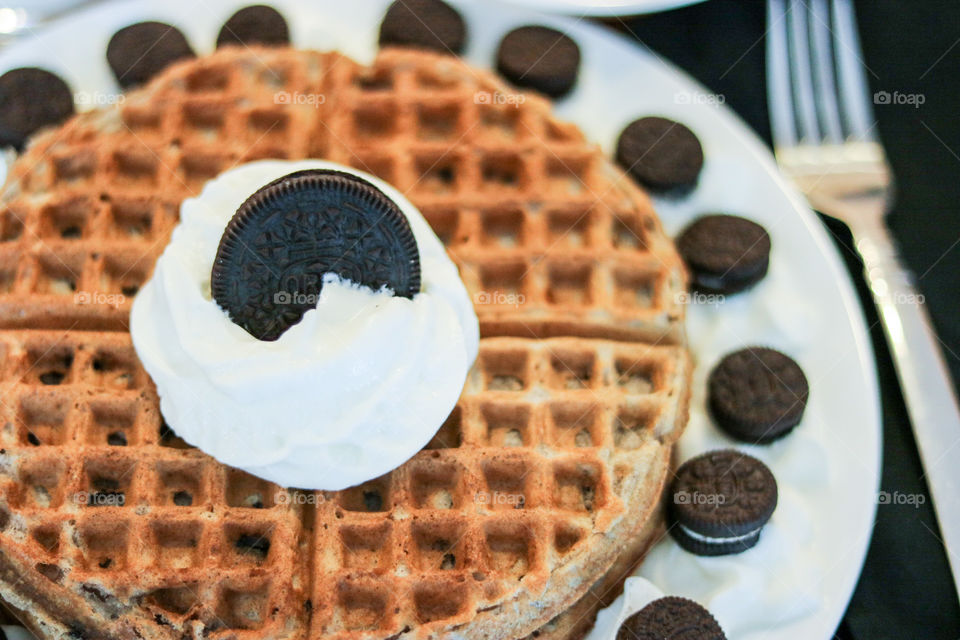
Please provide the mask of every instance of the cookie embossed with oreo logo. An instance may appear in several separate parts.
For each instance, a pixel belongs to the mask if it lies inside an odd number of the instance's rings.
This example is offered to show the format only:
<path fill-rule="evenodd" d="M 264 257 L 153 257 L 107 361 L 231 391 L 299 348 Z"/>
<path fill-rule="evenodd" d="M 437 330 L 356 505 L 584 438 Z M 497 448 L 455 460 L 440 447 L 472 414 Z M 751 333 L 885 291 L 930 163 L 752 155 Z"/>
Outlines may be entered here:
<path fill-rule="evenodd" d="M 247 199 L 229 222 L 220 242 L 211 275 L 212 296 L 233 321 L 259 340 L 275 341 L 290 327 L 299 322 L 307 311 L 317 306 L 326 273 L 375 290 L 387 288 L 395 295 L 410 298 L 420 291 L 421 276 L 417 243 L 406 217 L 396 203 L 369 182 L 347 173 L 331 170 L 306 170 L 287 175 L 266 185 Z"/>
<path fill-rule="evenodd" d="M 809 396 L 809 384 L 801 367 L 790 357 L 773 349 L 762 347 L 749 347 L 726 355 L 708 376 L 708 406 L 713 417 L 724 431 L 739 440 L 753 444 L 767 444 L 785 436 L 801 422 Z"/>
<path fill-rule="evenodd" d="M 687 461 L 678 469 L 670 490 L 671 494 L 668 509 L 670 532 L 682 548 L 698 555 L 715 556 L 739 553 L 752 548 L 759 541 L 762 529 L 774 512 L 778 499 L 778 490 L 775 478 L 767 466 L 760 460 L 734 450 L 719 450 L 707 453 Z"/>
<path fill-rule="evenodd" d="M 618 631 L 616 640 L 727 640 L 724 632 L 710 612 L 696 602 L 682 597 L 668 596 L 654 601 L 625 620 Z"/>

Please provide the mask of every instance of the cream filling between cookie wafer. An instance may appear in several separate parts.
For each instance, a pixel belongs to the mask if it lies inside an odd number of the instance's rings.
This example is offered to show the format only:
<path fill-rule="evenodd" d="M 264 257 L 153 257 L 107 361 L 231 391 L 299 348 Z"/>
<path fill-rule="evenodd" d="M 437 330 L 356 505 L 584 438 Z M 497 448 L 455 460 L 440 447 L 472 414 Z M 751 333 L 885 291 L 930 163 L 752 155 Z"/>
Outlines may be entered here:
<path fill-rule="evenodd" d="M 338 490 L 374 479 L 404 463 L 427 444 L 454 408 L 478 350 L 478 321 L 456 266 L 419 211 L 390 184 L 347 167 L 323 161 L 260 161 L 233 168 L 207 183 L 200 196 L 183 201 L 180 221 L 152 276 L 136 297 L 131 313 L 131 334 L 136 352 L 158 388 L 162 416 L 178 436 L 224 463 L 290 488 Z M 388 290 L 373 291 L 328 273 L 315 306 L 274 342 L 259 341 L 233 322 L 211 297 L 210 272 L 224 228 L 242 203 L 254 191 L 277 178 L 304 169 L 333 169 L 360 176 L 394 200 L 407 218 L 419 247 L 422 290 L 411 299 L 395 296 Z"/>
<path fill-rule="evenodd" d="M 700 542 L 707 544 L 728 544 L 733 542 L 737 542 L 748 539 L 756 535 L 763 529 L 763 525 L 742 535 L 726 537 L 711 537 L 700 534 L 683 525 L 678 523 L 680 530 L 689 537 Z"/>

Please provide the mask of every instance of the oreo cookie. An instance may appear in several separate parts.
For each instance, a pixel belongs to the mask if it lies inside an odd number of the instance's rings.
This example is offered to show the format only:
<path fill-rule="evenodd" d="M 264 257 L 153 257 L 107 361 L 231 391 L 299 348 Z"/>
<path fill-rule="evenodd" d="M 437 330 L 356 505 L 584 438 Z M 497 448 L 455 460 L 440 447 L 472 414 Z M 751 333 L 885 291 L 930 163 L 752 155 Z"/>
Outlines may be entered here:
<path fill-rule="evenodd" d="M 234 322 L 260 341 L 274 341 L 318 303 L 326 274 L 334 273 L 355 284 L 378 290 L 386 286 L 397 296 L 411 298 L 421 289 L 418 245 L 407 220 L 397 204 L 368 182 L 350 174 L 329 170 L 310 170 L 291 173 L 264 186 L 245 201 L 228 224 L 219 245 L 211 275 L 212 297 Z"/>
<path fill-rule="evenodd" d="M 700 217 L 683 230 L 676 241 L 676 245 L 691 274 L 693 286 L 701 291 L 728 294 L 736 293 L 751 287 L 767 274 L 771 244 L 769 235 L 762 225 L 741 217 L 721 214 Z"/>
<path fill-rule="evenodd" d="M 662 640 L 669 639 L 698 640 L 727 640 L 724 632 L 710 612 L 696 602 L 682 597 L 668 596 L 651 602 L 642 609 L 625 620 L 618 631 L 616 640 Z"/>
<path fill-rule="evenodd" d="M 735 438 L 752 444 L 765 444 L 784 436 L 801 421 L 809 394 L 808 382 L 801 367 L 788 356 L 773 349 L 762 347 L 750 347 L 726 355 L 708 376 L 708 404 L 713 417 L 721 428 Z"/>
<path fill-rule="evenodd" d="M 121 87 L 125 89 L 144 84 L 171 64 L 182 59 L 196 57 L 183 34 L 174 26 L 158 22 L 142 22 L 125 27 L 114 34 L 108 44 L 106 56 L 109 65 Z"/>
<path fill-rule="evenodd" d="M 224 24 L 219 33 L 216 44 L 217 48 L 230 45 L 248 45 L 281 46 L 289 44 L 290 40 L 289 28 L 286 20 L 276 9 L 266 5 L 252 5 L 239 10 L 230 17 Z"/>
<path fill-rule="evenodd" d="M 379 36 L 379 46 L 397 46 L 423 48 L 444 53 L 460 54 L 463 50 L 466 39 L 466 28 L 464 20 L 458 11 L 442 0 L 396 0 L 389 7 L 381 24 Z"/>
<path fill-rule="evenodd" d="M 777 483 L 773 475 L 764 463 L 752 457 L 734 450 L 720 450 L 707 453 L 685 462 L 677 471 L 671 487 L 668 514 L 671 535 L 686 550 L 698 555 L 716 556 L 740 553 L 754 547 L 760 539 L 761 531 L 775 510 L 778 497 Z"/>
<path fill-rule="evenodd" d="M 683 124 L 663 117 L 650 116 L 633 121 L 620 134 L 616 150 L 616 161 L 639 183 L 654 193 L 663 195 L 680 196 L 687 194 L 696 186 L 704 161 L 703 149 L 697 136 Z"/>
<path fill-rule="evenodd" d="M 523 26 L 509 32 L 502 40 L 498 48 L 496 62 L 497 70 L 515 86 L 534 89 L 555 99 L 568 93 L 574 85 L 579 74 L 580 50 L 575 41 L 560 31 L 544 26 Z"/>
<path fill-rule="evenodd" d="M 13 69 L 0 76 L 0 146 L 12 146 L 21 151 L 28 137 L 41 128 L 63 122 L 74 113 L 74 101 L 72 92 L 66 83 L 57 75 L 42 69 L 30 67 Z"/>

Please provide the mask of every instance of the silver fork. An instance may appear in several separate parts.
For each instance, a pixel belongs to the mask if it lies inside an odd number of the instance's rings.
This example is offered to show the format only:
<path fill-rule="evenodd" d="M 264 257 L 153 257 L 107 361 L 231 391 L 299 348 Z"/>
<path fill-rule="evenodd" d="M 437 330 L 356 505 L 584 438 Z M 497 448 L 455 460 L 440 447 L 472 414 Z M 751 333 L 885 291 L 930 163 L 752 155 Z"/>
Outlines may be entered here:
<path fill-rule="evenodd" d="M 884 219 L 893 195 L 892 177 L 883 148 L 877 137 L 851 0 L 768 0 L 767 69 L 768 95 L 776 157 L 781 170 L 795 182 L 814 208 L 847 223 L 865 265 L 865 276 L 874 297 L 894 359 L 906 403 L 958 593 L 960 585 L 960 517 L 960 467 L 948 453 L 960 450 L 960 414 L 950 378 L 922 298 L 914 287 L 912 276 L 902 265 Z"/>

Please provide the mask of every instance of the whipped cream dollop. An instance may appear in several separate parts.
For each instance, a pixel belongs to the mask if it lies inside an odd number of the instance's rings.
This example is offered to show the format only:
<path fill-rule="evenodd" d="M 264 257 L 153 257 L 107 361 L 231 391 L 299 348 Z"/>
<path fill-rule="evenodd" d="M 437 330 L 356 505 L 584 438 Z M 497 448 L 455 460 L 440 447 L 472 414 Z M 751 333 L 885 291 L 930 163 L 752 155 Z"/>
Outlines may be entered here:
<path fill-rule="evenodd" d="M 229 170 L 207 183 L 199 196 L 183 202 L 179 222 L 151 277 L 136 297 L 131 314 L 131 335 L 136 352 L 158 388 L 161 411 L 168 425 L 183 439 L 224 463 L 285 486 L 308 489 L 339 490 L 380 476 L 408 460 L 429 442 L 455 405 L 478 350 L 479 324 L 457 269 L 419 211 L 395 188 L 374 177 L 334 163 L 319 161 L 257 161 Z M 334 169 L 355 175 L 374 185 L 395 202 L 407 218 L 418 246 L 422 279 L 421 292 L 409 299 L 369 289 L 327 273 L 317 304 L 274 342 L 259 341 L 233 322 L 211 297 L 211 270 L 224 229 L 241 204 L 260 187 L 289 173 L 309 169 Z"/>

